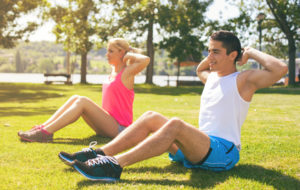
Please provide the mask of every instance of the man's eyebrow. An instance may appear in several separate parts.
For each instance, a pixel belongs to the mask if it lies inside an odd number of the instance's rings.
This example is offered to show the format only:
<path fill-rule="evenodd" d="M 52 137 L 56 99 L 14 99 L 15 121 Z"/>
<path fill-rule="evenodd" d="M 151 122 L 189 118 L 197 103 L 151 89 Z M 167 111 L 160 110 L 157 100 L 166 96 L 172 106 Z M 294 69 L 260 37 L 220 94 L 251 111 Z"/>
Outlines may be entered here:
<path fill-rule="evenodd" d="M 214 52 L 220 52 L 222 50 L 218 49 L 208 49 L 209 52 L 213 51 Z"/>

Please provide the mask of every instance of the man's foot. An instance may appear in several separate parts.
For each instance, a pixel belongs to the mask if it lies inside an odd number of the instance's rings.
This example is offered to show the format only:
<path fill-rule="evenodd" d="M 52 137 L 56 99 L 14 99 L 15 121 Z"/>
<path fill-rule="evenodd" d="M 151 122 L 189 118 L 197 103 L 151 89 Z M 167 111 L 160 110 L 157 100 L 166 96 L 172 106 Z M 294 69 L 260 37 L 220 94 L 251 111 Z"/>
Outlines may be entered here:
<path fill-rule="evenodd" d="M 52 142 L 53 140 L 53 134 L 52 134 L 41 128 L 42 129 L 38 129 L 21 133 L 18 133 L 18 134 L 21 139 L 21 140 L 29 142 Z"/>
<path fill-rule="evenodd" d="M 41 129 L 45 126 L 43 125 L 36 125 L 34 126 L 28 131 L 23 132 L 25 131 L 19 131 L 18 134 L 19 136 L 24 134 L 25 133 L 40 129 Z"/>
<path fill-rule="evenodd" d="M 89 148 L 85 148 L 78 152 L 71 154 L 64 152 L 60 152 L 58 156 L 64 163 L 68 165 L 72 165 L 73 161 L 76 160 L 83 162 L 85 162 L 90 159 L 96 158 L 98 156 L 96 155 L 101 155 L 105 156 L 104 152 L 100 149 L 98 149 L 94 150 L 93 148 L 97 143 L 96 141 L 92 141 L 89 146 Z"/>
<path fill-rule="evenodd" d="M 81 162 L 77 160 L 74 161 L 73 165 L 76 170 L 81 174 L 87 178 L 91 180 L 110 181 L 110 182 L 119 180 L 123 169 L 122 169 L 115 158 L 110 156 L 104 156 L 98 155 L 97 158 L 91 159 L 85 162 Z"/>

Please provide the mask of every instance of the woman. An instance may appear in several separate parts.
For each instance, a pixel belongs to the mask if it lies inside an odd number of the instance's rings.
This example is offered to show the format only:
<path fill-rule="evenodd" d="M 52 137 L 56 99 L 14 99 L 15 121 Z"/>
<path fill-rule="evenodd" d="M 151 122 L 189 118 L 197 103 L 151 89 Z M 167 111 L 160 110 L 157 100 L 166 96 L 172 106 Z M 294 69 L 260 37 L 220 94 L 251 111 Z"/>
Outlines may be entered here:
<path fill-rule="evenodd" d="M 53 134 L 60 129 L 76 121 L 81 116 L 92 129 L 99 135 L 113 138 L 132 123 L 133 116 L 132 109 L 134 97 L 134 77 L 148 65 L 150 61 L 150 58 L 139 53 L 139 50 L 130 47 L 127 41 L 121 38 L 115 38 L 109 41 L 106 55 L 109 63 L 112 67 L 112 71 L 107 82 L 102 85 L 102 107 L 100 107 L 90 99 L 86 97 L 76 95 L 71 97 L 62 107 L 57 110 L 51 118 L 41 125 L 35 126 L 30 130 L 26 132 L 19 131 L 18 134 L 21 140 L 32 142 L 49 142 L 53 141 Z"/>

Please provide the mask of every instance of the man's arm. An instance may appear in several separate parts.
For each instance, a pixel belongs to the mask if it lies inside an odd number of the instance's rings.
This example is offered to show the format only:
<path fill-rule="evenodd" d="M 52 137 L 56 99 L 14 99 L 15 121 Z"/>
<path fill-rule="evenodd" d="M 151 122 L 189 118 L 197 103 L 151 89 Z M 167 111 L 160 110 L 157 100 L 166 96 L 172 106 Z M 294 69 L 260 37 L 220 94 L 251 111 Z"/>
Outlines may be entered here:
<path fill-rule="evenodd" d="M 275 83 L 280 79 L 287 73 L 288 69 L 287 65 L 282 62 L 278 59 L 272 56 L 262 52 L 250 47 L 245 47 L 242 56 L 241 61 L 238 62 L 239 65 L 242 65 L 246 63 L 249 58 L 253 59 L 265 68 L 262 70 L 249 70 L 241 73 L 239 77 L 238 85 L 241 94 L 242 96 L 243 92 L 248 91 L 249 95 L 253 96 L 251 95 L 258 89 L 267 87 Z"/>
<path fill-rule="evenodd" d="M 205 84 L 208 76 L 210 73 L 209 65 L 209 61 L 208 61 L 207 57 L 203 60 L 202 60 L 198 66 L 196 71 L 198 76 L 201 81 Z"/>

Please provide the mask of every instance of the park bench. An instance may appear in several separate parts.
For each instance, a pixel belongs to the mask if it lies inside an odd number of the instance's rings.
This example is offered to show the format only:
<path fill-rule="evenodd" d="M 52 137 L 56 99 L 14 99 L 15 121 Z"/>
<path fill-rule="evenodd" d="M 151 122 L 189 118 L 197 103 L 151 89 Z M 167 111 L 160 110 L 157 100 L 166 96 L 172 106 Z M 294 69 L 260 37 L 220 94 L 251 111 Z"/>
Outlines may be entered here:
<path fill-rule="evenodd" d="M 71 75 L 70 74 L 62 73 L 44 73 L 45 81 L 44 83 L 47 84 L 53 84 L 51 83 L 56 82 L 60 83 L 61 82 L 65 84 L 71 85 L 72 83 L 71 79 Z M 64 78 L 67 80 L 55 80 L 53 79 L 57 77 L 59 77 L 59 79 Z"/>

